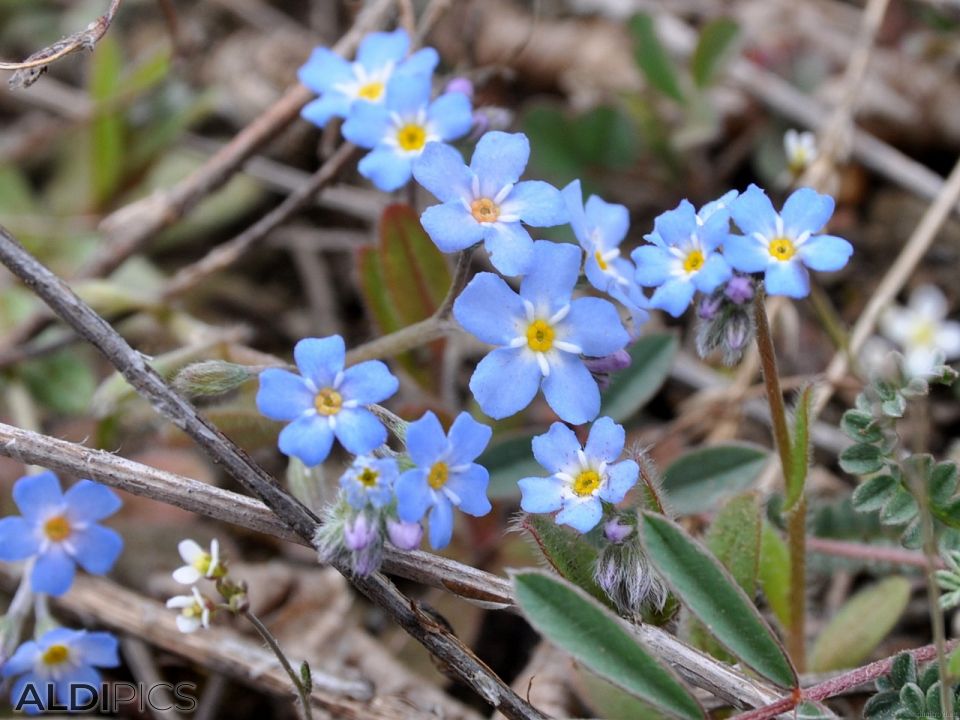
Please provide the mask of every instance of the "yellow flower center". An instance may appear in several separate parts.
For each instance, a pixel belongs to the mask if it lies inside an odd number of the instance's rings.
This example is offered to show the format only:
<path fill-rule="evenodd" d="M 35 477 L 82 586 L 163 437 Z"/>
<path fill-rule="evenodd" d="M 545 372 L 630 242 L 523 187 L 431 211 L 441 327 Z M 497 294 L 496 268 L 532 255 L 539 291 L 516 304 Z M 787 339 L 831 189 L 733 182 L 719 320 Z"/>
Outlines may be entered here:
<path fill-rule="evenodd" d="M 431 467 L 427 480 L 430 487 L 435 490 L 439 490 L 447 483 L 449 476 L 449 469 L 447 464 L 443 462 L 436 462 Z"/>
<path fill-rule="evenodd" d="M 319 414 L 325 416 L 330 416 L 334 415 L 340 411 L 342 406 L 343 401 L 340 393 L 333 389 L 328 387 L 323 389 L 316 395 L 314 403 L 316 409 Z"/>
<path fill-rule="evenodd" d="M 601 252 L 599 250 L 595 252 L 595 258 L 597 263 L 599 267 L 602 271 L 606 271 L 609 267 L 607 262 L 604 259 Z"/>
<path fill-rule="evenodd" d="M 399 128 L 396 135 L 399 146 L 405 151 L 411 152 L 421 150 L 426 143 L 427 134 L 425 128 L 421 125 L 414 123 L 407 123 Z"/>
<path fill-rule="evenodd" d="M 936 329 L 935 324 L 928 321 L 922 321 L 913 330 L 910 335 L 910 344 L 916 346 L 927 347 L 935 345 L 937 327 Z"/>
<path fill-rule="evenodd" d="M 471 213 L 477 222 L 484 223 L 496 222 L 500 214 L 500 207 L 489 198 L 481 198 L 471 202 Z"/>
<path fill-rule="evenodd" d="M 182 609 L 182 615 L 188 618 L 198 618 L 202 617 L 204 608 L 200 604 L 195 602 L 194 604 L 186 607 Z"/>
<path fill-rule="evenodd" d="M 688 254 L 683 263 L 684 272 L 691 273 L 698 271 L 704 264 L 705 260 L 703 252 L 699 250 L 692 250 Z"/>
<path fill-rule="evenodd" d="M 68 519 L 64 515 L 59 515 L 49 519 L 45 522 L 43 527 L 45 535 L 53 542 L 60 542 L 66 539 L 71 533 L 71 527 Z"/>
<path fill-rule="evenodd" d="M 370 468 L 364 468 L 357 477 L 358 481 L 365 487 L 370 488 L 375 485 L 379 476 L 378 472 Z"/>
<path fill-rule="evenodd" d="M 207 574 L 210 568 L 212 562 L 212 558 L 209 554 L 204 552 L 193 561 L 192 566 L 203 575 Z"/>
<path fill-rule="evenodd" d="M 382 97 L 385 87 L 384 83 L 379 81 L 372 81 L 360 87 L 357 93 L 358 97 L 370 101 L 377 101 Z"/>
<path fill-rule="evenodd" d="M 784 237 L 776 237 L 770 241 L 768 248 L 770 255 L 780 261 L 786 261 L 792 258 L 796 252 L 796 248 L 791 239 Z"/>
<path fill-rule="evenodd" d="M 528 347 L 535 352 L 548 352 L 552 347 L 555 336 L 555 332 L 551 326 L 543 320 L 536 320 L 529 325 L 526 334 Z"/>
<path fill-rule="evenodd" d="M 594 470 L 584 470 L 575 477 L 573 485 L 573 492 L 579 496 L 585 496 L 592 495 L 600 487 L 601 479 L 599 473 Z"/>
<path fill-rule="evenodd" d="M 53 644 L 42 654 L 42 661 L 46 666 L 59 665 L 67 661 L 70 654 L 69 649 L 66 645 L 60 644 Z"/>

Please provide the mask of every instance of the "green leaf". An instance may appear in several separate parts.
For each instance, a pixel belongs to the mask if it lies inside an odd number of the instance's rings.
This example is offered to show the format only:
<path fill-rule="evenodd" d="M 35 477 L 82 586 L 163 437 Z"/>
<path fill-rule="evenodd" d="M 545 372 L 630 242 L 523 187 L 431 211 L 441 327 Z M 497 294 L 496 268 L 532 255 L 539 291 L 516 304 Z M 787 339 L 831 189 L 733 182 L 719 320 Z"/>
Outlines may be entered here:
<path fill-rule="evenodd" d="M 768 522 L 764 521 L 761 536 L 761 549 L 759 573 L 759 580 L 771 609 L 783 628 L 789 627 L 790 621 L 790 560 L 788 547 L 782 537 Z"/>
<path fill-rule="evenodd" d="M 736 22 L 729 18 L 721 17 L 706 24 L 701 31 L 698 42 L 691 60 L 691 73 L 696 85 L 701 88 L 707 87 L 712 81 L 719 68 L 728 56 L 740 31 Z"/>
<path fill-rule="evenodd" d="M 880 513 L 880 520 L 882 524 L 895 526 L 902 525 L 913 519 L 917 514 L 919 510 L 916 500 L 912 494 L 901 486 L 896 489 L 892 497 L 885 505 Z"/>
<path fill-rule="evenodd" d="M 956 464 L 952 462 L 941 462 L 934 467 L 930 475 L 929 486 L 929 493 L 931 502 L 937 505 L 944 505 L 952 499 L 957 488 L 958 476 L 958 470 Z"/>
<path fill-rule="evenodd" d="M 881 428 L 875 421 L 872 413 L 852 409 L 846 411 L 841 418 L 841 430 L 851 439 L 858 443 L 878 443 L 884 438 Z"/>
<path fill-rule="evenodd" d="M 654 19 L 648 14 L 638 14 L 629 21 L 629 29 L 632 35 L 636 62 L 652 86 L 666 95 L 679 102 L 684 102 L 684 97 L 673 60 L 662 45 L 656 33 Z"/>
<path fill-rule="evenodd" d="M 537 631 L 572 656 L 590 671 L 678 718 L 705 718 L 704 711 L 694 697 L 670 671 L 658 663 L 625 628 L 619 619 L 582 591 L 566 581 L 541 571 L 526 570 L 511 573 L 514 595 L 524 615 Z"/>
<path fill-rule="evenodd" d="M 377 250 L 373 248 L 362 248 L 358 253 L 359 287 L 367 309 L 372 317 L 374 324 L 381 334 L 388 334 L 401 328 L 401 324 L 389 299 Z"/>
<path fill-rule="evenodd" d="M 31 361 L 23 365 L 19 372 L 32 395 L 38 402 L 59 413 L 71 415 L 81 414 L 87 411 L 96 387 L 96 379 L 88 361 L 86 353 L 68 349 L 43 358 Z"/>
<path fill-rule="evenodd" d="M 653 334 L 643 336 L 628 350 L 632 361 L 629 367 L 613 376 L 609 388 L 605 391 L 600 414 L 608 416 L 618 422 L 622 422 L 630 418 L 654 396 L 666 379 L 678 348 L 677 338 L 671 334 Z"/>
<path fill-rule="evenodd" d="M 808 470 L 810 453 L 809 442 L 809 412 L 812 396 L 812 387 L 808 386 L 801 392 L 795 411 L 793 421 L 793 436 L 791 440 L 789 464 L 786 475 L 787 496 L 784 505 L 784 512 L 790 511 L 802 497 Z"/>
<path fill-rule="evenodd" d="M 900 485 L 899 481 L 891 475 L 884 474 L 875 476 L 861 483 L 854 491 L 851 498 L 852 506 L 859 512 L 868 512 L 881 509 L 893 496 Z"/>
<path fill-rule="evenodd" d="M 518 481 L 526 477 L 537 476 L 547 476 L 547 472 L 533 457 L 531 447 L 533 435 L 526 433 L 522 433 L 498 441 L 483 453 L 476 462 L 488 470 L 490 477 L 488 488 L 488 496 L 492 499 L 514 499 L 520 496 Z"/>
<path fill-rule="evenodd" d="M 953 679 L 960 678 L 960 647 L 956 647 L 953 651 L 948 660 L 948 672 Z"/>
<path fill-rule="evenodd" d="M 734 443 L 699 449 L 682 456 L 667 468 L 663 475 L 663 492 L 671 508 L 680 515 L 702 512 L 715 508 L 723 498 L 731 496 L 748 488 L 756 478 L 767 460 L 768 453 L 756 446 Z"/>
<path fill-rule="evenodd" d="M 98 106 L 91 127 L 92 138 L 91 149 L 93 156 L 91 166 L 94 198 L 99 205 L 109 200 L 117 189 L 123 174 L 124 156 L 124 123 L 119 110 L 107 106 L 116 97 L 119 87 L 123 61 L 119 43 L 109 34 L 96 45 L 91 62 L 90 97 Z"/>
<path fill-rule="evenodd" d="M 846 473 L 857 475 L 867 475 L 881 470 L 885 462 L 880 448 L 874 445 L 859 443 L 846 448 L 839 457 L 839 464 Z"/>
<path fill-rule="evenodd" d="M 758 673 L 783 687 L 797 687 L 797 676 L 783 648 L 750 599 L 717 560 L 705 549 L 690 537 L 675 523 L 661 516 L 643 512 L 642 538 L 650 559 L 661 576 L 685 605 L 729 651 Z"/>
<path fill-rule="evenodd" d="M 533 539 L 543 557 L 556 572 L 606 605 L 612 607 L 610 599 L 594 580 L 594 573 L 598 552 L 584 537 L 565 527 L 558 525 L 551 516 L 540 514 L 527 514 L 522 516 L 520 525 Z"/>
<path fill-rule="evenodd" d="M 640 700 L 590 672 L 579 670 L 577 674 L 577 684 L 578 690 L 595 717 L 601 717 L 605 720 L 659 720 L 665 716 L 654 709 L 651 705 Z"/>
<path fill-rule="evenodd" d="M 888 577 L 862 590 L 851 597 L 823 629 L 815 642 L 810 655 L 810 670 L 814 672 L 826 672 L 858 666 L 865 661 L 896 624 L 906 607 L 910 596 L 910 581 L 901 577 Z"/>

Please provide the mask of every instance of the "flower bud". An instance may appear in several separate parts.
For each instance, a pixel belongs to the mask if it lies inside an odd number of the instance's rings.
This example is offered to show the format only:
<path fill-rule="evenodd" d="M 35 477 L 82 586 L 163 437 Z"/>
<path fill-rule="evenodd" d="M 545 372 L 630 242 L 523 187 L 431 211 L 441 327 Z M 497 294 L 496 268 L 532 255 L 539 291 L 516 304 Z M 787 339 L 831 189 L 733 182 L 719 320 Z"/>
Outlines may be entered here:
<path fill-rule="evenodd" d="M 343 529 L 344 545 L 346 549 L 356 552 L 364 549 L 376 539 L 379 533 L 379 529 L 376 522 L 371 522 L 364 513 L 360 513 L 354 518 L 346 522 Z"/>
<path fill-rule="evenodd" d="M 601 552 L 597 560 L 594 571 L 594 579 L 610 598 L 621 613 L 629 617 L 638 617 L 646 610 L 660 611 L 665 605 L 668 593 L 665 585 L 658 575 L 652 569 L 636 534 L 622 542 L 608 544 Z"/>
<path fill-rule="evenodd" d="M 722 309 L 723 301 L 723 297 L 717 293 L 702 297 L 698 307 L 698 317 L 704 320 L 713 320 Z"/>
<path fill-rule="evenodd" d="M 257 374 L 246 366 L 219 360 L 212 360 L 190 364 L 179 371 L 173 382 L 174 388 L 190 398 L 219 396 L 238 388 Z"/>
<path fill-rule="evenodd" d="M 610 373 L 620 371 L 627 368 L 631 365 L 632 359 L 626 350 L 621 349 L 609 355 L 598 358 L 585 358 L 584 363 L 591 373 Z"/>
<path fill-rule="evenodd" d="M 399 549 L 407 551 L 419 548 L 423 533 L 423 529 L 420 523 L 409 523 L 389 518 L 387 521 L 387 533 L 391 543 Z"/>
<path fill-rule="evenodd" d="M 753 299 L 754 295 L 754 283 L 750 277 L 741 275 L 736 275 L 729 280 L 726 285 L 724 291 L 724 295 L 733 302 L 740 305 Z"/>
<path fill-rule="evenodd" d="M 447 93 L 456 92 L 464 94 L 469 98 L 472 98 L 474 94 L 474 85 L 468 78 L 459 76 L 451 79 L 447 84 L 444 92 Z"/>
<path fill-rule="evenodd" d="M 619 518 L 612 518 L 604 524 L 603 529 L 604 536 L 610 543 L 618 544 L 624 541 L 633 531 L 633 527 L 629 524 L 621 523 Z"/>
<path fill-rule="evenodd" d="M 501 130 L 506 130 L 511 126 L 513 119 L 513 113 L 505 108 L 489 106 L 476 109 L 473 114 L 473 124 L 469 139 L 474 140 L 478 139 L 488 131 Z"/>

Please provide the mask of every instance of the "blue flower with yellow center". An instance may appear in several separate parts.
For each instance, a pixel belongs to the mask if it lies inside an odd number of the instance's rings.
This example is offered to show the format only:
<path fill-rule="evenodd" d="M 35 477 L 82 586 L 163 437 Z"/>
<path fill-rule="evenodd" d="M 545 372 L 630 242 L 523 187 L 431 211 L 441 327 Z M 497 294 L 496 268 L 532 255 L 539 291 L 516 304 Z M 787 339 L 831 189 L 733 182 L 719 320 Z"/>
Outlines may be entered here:
<path fill-rule="evenodd" d="M 361 455 L 371 452 L 387 440 L 386 428 L 367 406 L 384 401 L 395 393 L 399 385 L 398 380 L 380 360 L 367 361 L 345 369 L 345 346 L 342 338 L 336 335 L 325 338 L 309 338 L 301 340 L 295 345 L 294 356 L 300 375 L 278 368 L 265 369 L 259 376 L 260 384 L 256 399 L 258 410 L 270 419 L 291 422 L 279 434 L 279 449 L 287 455 L 297 457 L 308 466 L 314 466 L 327 459 L 335 436 L 350 453 Z"/>
<path fill-rule="evenodd" d="M 20 478 L 13 486 L 13 499 L 23 515 L 0 518 L 0 561 L 15 561 L 35 558 L 30 578 L 32 591 L 58 596 L 65 593 L 72 584 L 77 563 L 90 574 L 103 575 L 112 568 L 123 548 L 123 538 L 115 531 L 97 523 L 116 512 L 122 504 L 116 493 L 106 487 L 88 480 L 80 480 L 63 493 L 57 476 L 52 472 L 45 472 Z"/>
<path fill-rule="evenodd" d="M 470 515 L 478 517 L 486 514 L 492 509 L 486 493 L 490 475 L 486 469 L 474 462 L 486 447 L 492 434 L 491 428 L 475 420 L 466 413 L 460 413 L 446 435 L 436 415 L 428 411 L 423 417 L 409 425 L 406 436 L 407 451 L 415 467 L 402 473 L 395 484 L 398 516 L 404 523 L 418 523 L 429 509 L 429 536 L 432 547 L 438 549 L 445 547 L 452 537 L 454 506 Z"/>
<path fill-rule="evenodd" d="M 534 437 L 532 444 L 534 457 L 551 475 L 547 477 L 530 477 L 519 480 L 519 485 L 522 493 L 521 506 L 524 511 L 532 513 L 556 513 L 556 523 L 570 526 L 582 533 L 588 532 L 599 523 L 603 515 L 603 503 L 615 504 L 623 500 L 627 493 L 636 483 L 639 476 L 639 465 L 633 460 L 617 461 L 623 453 L 625 438 L 624 428 L 608 417 L 602 417 L 592 425 L 585 446 L 581 446 L 573 430 L 560 423 L 554 423 L 545 434 Z"/>
<path fill-rule="evenodd" d="M 431 101 L 431 83 L 429 75 L 402 75 L 394 78 L 387 87 L 385 102 L 380 104 L 361 103 L 355 106 L 341 128 L 344 137 L 358 146 L 372 150 L 358 164 L 359 171 L 380 189 L 389 192 L 400 188 L 410 179 L 413 161 L 422 154 L 428 143 L 444 143 L 461 137 L 469 131 L 473 123 L 471 102 L 465 94 L 458 92 L 449 92 Z"/>
<path fill-rule="evenodd" d="M 572 293 L 580 273 L 581 250 L 573 245 L 539 241 L 534 244 L 533 268 L 521 281 L 519 294 L 510 288 L 502 278 L 491 273 L 477 273 L 454 303 L 454 316 L 461 326 L 484 342 L 499 346 L 482 359 L 468 384 L 481 409 L 492 418 L 499 419 L 515 414 L 527 406 L 542 386 L 546 401 L 562 420 L 574 424 L 582 424 L 595 418 L 600 408 L 600 390 L 581 356 L 602 357 L 623 349 L 629 340 L 615 307 L 604 299 L 588 297 L 573 299 Z"/>
<path fill-rule="evenodd" d="M 344 492 L 348 503 L 357 510 L 363 510 L 368 504 L 376 508 L 382 508 L 392 500 L 394 484 L 399 474 L 397 462 L 392 458 L 377 458 L 363 455 L 357 457 L 348 469 L 342 475 L 339 482 L 341 488 Z"/>

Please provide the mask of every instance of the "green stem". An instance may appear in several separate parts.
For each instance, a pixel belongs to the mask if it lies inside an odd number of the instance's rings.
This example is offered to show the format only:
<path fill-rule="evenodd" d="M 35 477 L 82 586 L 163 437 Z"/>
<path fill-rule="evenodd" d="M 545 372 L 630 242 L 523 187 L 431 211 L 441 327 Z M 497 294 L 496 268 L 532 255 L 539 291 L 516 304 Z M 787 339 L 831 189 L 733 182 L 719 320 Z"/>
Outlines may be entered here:
<path fill-rule="evenodd" d="M 310 693 L 294 670 L 280 647 L 278 642 L 269 630 L 255 614 L 248 609 L 243 609 L 242 613 L 251 623 L 276 656 L 295 687 L 301 703 L 304 717 L 308 720 L 312 720 L 312 710 L 309 697 Z"/>
<path fill-rule="evenodd" d="M 771 414 L 773 433 L 785 483 L 790 473 L 792 449 L 786 410 L 777 365 L 775 349 L 765 306 L 765 296 L 762 286 L 758 288 L 754 303 L 757 343 L 762 373 Z M 798 671 L 802 672 L 805 666 L 805 603 L 806 507 L 805 500 L 802 496 L 788 515 L 788 544 L 791 560 L 790 594 L 791 600 L 790 623 L 787 646 Z"/>

